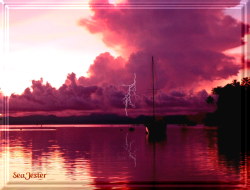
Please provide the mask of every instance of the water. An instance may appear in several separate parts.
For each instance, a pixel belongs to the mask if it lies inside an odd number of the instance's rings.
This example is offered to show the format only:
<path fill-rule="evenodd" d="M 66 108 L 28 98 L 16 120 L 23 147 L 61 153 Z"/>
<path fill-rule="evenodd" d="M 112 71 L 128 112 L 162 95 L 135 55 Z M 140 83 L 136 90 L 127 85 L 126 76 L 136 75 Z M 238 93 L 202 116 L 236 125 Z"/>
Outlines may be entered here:
<path fill-rule="evenodd" d="M 218 132 L 216 128 L 212 128 L 201 126 L 189 127 L 174 125 L 168 126 L 167 133 L 167 137 L 164 141 L 155 143 L 148 141 L 144 126 L 134 126 L 134 132 L 128 129 L 132 126 L 127 125 L 113 126 L 108 125 L 78 126 L 61 126 L 57 125 L 52 129 L 45 128 L 49 126 L 31 128 L 15 126 L 8 132 L 9 136 L 9 141 L 3 138 L 1 140 L 1 153 L 2 167 L 1 178 L 5 174 L 9 183 L 8 187 L 22 188 L 27 189 L 35 189 L 34 183 L 42 186 L 46 185 L 47 189 L 56 186 L 68 189 L 93 189 L 113 187 L 119 187 L 123 189 L 130 189 L 144 186 L 176 187 L 197 186 L 201 187 L 212 186 L 243 187 L 246 179 L 246 166 L 240 156 L 240 151 L 235 151 L 228 155 L 222 151 L 218 139 Z M 32 178 L 28 179 L 20 178 L 14 178 L 14 172 L 26 175 L 26 172 L 35 173 L 40 172 L 47 175 L 45 178 Z M 2 131 L 2 138 L 6 132 Z"/>

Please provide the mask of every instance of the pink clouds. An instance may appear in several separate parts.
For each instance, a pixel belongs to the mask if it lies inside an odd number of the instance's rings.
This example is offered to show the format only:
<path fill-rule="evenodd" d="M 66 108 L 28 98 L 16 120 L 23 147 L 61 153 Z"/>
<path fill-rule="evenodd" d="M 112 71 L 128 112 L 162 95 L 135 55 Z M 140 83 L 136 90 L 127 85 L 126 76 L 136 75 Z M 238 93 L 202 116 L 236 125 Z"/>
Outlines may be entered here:
<path fill-rule="evenodd" d="M 79 24 L 94 34 L 101 34 L 103 40 L 106 45 L 119 51 L 122 56 L 116 57 L 107 52 L 98 55 L 89 69 L 89 77 L 77 77 L 74 73 L 69 74 L 64 84 L 58 89 L 52 87 L 49 83 L 43 85 L 43 81 L 32 81 L 32 87 L 26 89 L 22 95 L 10 95 L 10 109 L 12 113 L 25 112 L 67 112 L 70 116 L 70 109 L 74 115 L 76 110 L 82 113 L 101 112 L 124 114 L 122 101 L 127 89 L 122 84 L 132 84 L 134 73 L 136 74 L 137 90 L 136 108 L 128 111 L 130 115 L 150 114 L 152 102 L 151 97 L 151 57 L 155 56 L 156 70 L 156 85 L 157 91 L 156 100 L 157 110 L 163 114 L 174 114 L 205 111 L 212 109 L 206 104 L 205 100 L 208 95 L 204 90 L 197 93 L 191 93 L 200 82 L 224 79 L 237 75 L 240 69 L 240 65 L 232 55 L 222 53 L 228 50 L 242 45 L 242 27 L 246 27 L 244 24 L 223 13 L 223 9 L 170 9 L 119 9 L 119 6 L 113 9 L 100 9 L 92 3 L 93 16 L 88 20 L 83 18 Z M 238 1 L 230 1 L 229 7 L 238 3 Z M 224 3 L 224 1 L 214 1 L 211 3 Z M 128 5 L 133 1 L 127 1 Z"/>
<path fill-rule="evenodd" d="M 91 99 L 91 95 L 98 92 L 99 88 L 96 86 L 92 86 L 86 87 L 78 86 L 75 82 L 74 74 L 70 74 L 67 79 L 65 84 L 62 85 L 58 90 L 52 87 L 49 83 L 43 84 L 42 80 L 38 81 L 32 81 L 32 86 L 24 91 L 22 95 L 16 95 L 12 94 L 10 97 L 10 108 L 11 112 L 24 111 L 51 111 L 68 110 L 72 109 L 73 110 L 92 110 L 96 108 L 96 104 L 101 103 Z"/>
<path fill-rule="evenodd" d="M 124 115 L 124 105 L 122 100 L 127 90 L 119 89 L 116 85 L 98 86 L 84 86 L 80 84 L 81 79 L 77 79 L 74 73 L 68 74 L 68 76 L 64 84 L 58 89 L 53 88 L 49 83 L 44 84 L 42 80 L 36 81 L 32 81 L 32 86 L 24 91 L 23 94 L 19 95 L 12 94 L 9 98 L 10 115 L 20 115 L 43 114 L 47 115 L 54 114 L 59 116 L 76 115 L 84 115 L 96 112 L 101 113 L 114 113 Z M 157 94 L 156 97 L 157 112 L 161 114 L 174 114 L 200 112 L 200 111 L 211 110 L 207 104 L 206 106 L 205 100 L 208 95 L 204 90 L 196 94 L 174 91 L 170 93 L 166 93 L 162 92 Z M 143 114 L 151 114 L 152 102 L 151 97 L 139 94 L 135 101 L 136 107 L 135 109 L 129 109 L 130 116 L 137 116 Z"/>
<path fill-rule="evenodd" d="M 97 56 L 94 62 L 90 67 L 88 71 L 90 78 L 82 77 L 79 80 L 80 84 L 87 85 L 94 85 L 92 84 L 99 85 L 108 85 L 112 84 L 121 85 L 124 79 L 125 77 L 126 79 L 127 72 L 125 69 L 124 64 L 125 66 L 125 61 L 122 57 L 118 57 L 116 58 L 110 55 L 111 54 L 107 52 L 101 54 Z"/>
<path fill-rule="evenodd" d="M 203 90 L 196 93 L 193 93 L 192 91 L 184 93 L 185 92 L 177 91 L 171 91 L 173 92 L 167 94 L 165 93 L 159 94 L 157 98 L 156 104 L 158 111 L 159 114 L 162 113 L 181 114 L 180 113 L 186 114 L 189 113 L 205 112 L 214 110 L 214 106 L 209 105 L 205 103 L 206 98 L 208 97 L 208 93 L 204 90 Z"/>
<path fill-rule="evenodd" d="M 122 97 L 123 99 L 123 93 L 115 88 L 117 87 L 111 85 L 104 88 L 96 86 L 83 86 L 79 84 L 79 80 L 76 77 L 74 73 L 68 74 L 68 76 L 64 84 L 57 90 L 48 83 L 44 84 L 42 79 L 38 81 L 32 81 L 31 87 L 26 89 L 21 95 L 17 95 L 13 94 L 9 97 L 9 105 L 11 114 L 17 114 L 18 112 L 29 113 L 33 112 L 33 114 L 44 112 L 47 112 L 47 114 L 53 113 L 57 113 L 57 115 L 65 115 L 62 113 L 58 113 L 58 111 L 67 112 L 69 116 L 70 114 L 69 112 L 76 114 L 75 110 L 81 112 L 84 114 L 91 113 L 97 111 L 106 112 L 108 113 L 113 111 L 113 109 L 119 108 L 123 108 Z"/>
<path fill-rule="evenodd" d="M 125 115 L 123 100 L 128 88 L 121 85 L 126 84 L 131 84 L 133 80 L 133 75 L 127 74 L 129 70 L 136 69 L 136 65 L 126 64 L 124 67 L 124 60 L 120 58 L 114 58 L 109 53 L 105 53 L 98 56 L 90 69 L 91 74 L 91 78 L 79 77 L 78 79 L 74 73 L 69 74 L 61 87 L 57 89 L 51 86 L 48 82 L 44 83 L 42 79 L 38 81 L 33 80 L 30 88 L 26 88 L 24 92 L 20 95 L 12 94 L 9 98 L 10 115 L 15 116 L 38 114 L 43 114 L 48 115 L 52 114 L 60 116 L 77 115 L 84 115 L 97 112 L 98 113 L 113 113 Z M 169 93 L 159 91 L 156 95 L 156 99 L 157 111 L 163 114 L 170 114 L 189 113 L 191 112 L 209 110 L 209 107 L 205 104 L 206 92 L 203 92 L 203 95 L 176 91 Z M 142 74 L 138 72 L 138 76 L 141 76 L 137 82 L 137 97 L 134 99 L 136 107 L 128 110 L 130 116 L 137 116 L 143 114 L 151 114 L 152 103 L 150 87 L 150 77 L 145 77 L 143 82 Z M 139 56 L 140 60 L 135 57 L 136 62 L 140 62 L 143 56 Z M 150 68 L 146 68 L 142 73 L 150 72 Z M 145 84 L 141 88 L 138 84 L 143 84 Z M 112 68 L 112 64 L 116 64 L 116 66 Z M 125 80 L 126 76 L 128 80 Z"/>
<path fill-rule="evenodd" d="M 82 19 L 79 23 L 93 33 L 97 33 L 101 34 L 105 43 L 112 48 L 119 50 L 123 56 L 129 57 L 128 65 L 124 68 L 129 72 L 141 75 L 143 81 L 150 71 L 146 71 L 146 67 L 150 67 L 150 58 L 153 54 L 157 58 L 158 66 L 158 75 L 161 82 L 160 86 L 167 89 L 182 88 L 192 88 L 197 85 L 197 81 L 211 81 L 221 79 L 225 79 L 238 73 L 240 69 L 240 63 L 237 63 L 235 57 L 222 53 L 226 50 L 237 47 L 242 45 L 242 27 L 246 26 L 230 16 L 224 14 L 222 9 L 194 9 L 119 9 L 119 6 L 112 9 L 100 9 L 94 4 L 99 1 L 92 1 L 92 10 L 94 13 L 90 20 Z M 230 6 L 238 5 L 239 1 L 228 2 L 220 1 L 212 2 L 213 3 L 218 3 Z M 128 4 L 136 2 L 133 1 L 127 1 Z"/>

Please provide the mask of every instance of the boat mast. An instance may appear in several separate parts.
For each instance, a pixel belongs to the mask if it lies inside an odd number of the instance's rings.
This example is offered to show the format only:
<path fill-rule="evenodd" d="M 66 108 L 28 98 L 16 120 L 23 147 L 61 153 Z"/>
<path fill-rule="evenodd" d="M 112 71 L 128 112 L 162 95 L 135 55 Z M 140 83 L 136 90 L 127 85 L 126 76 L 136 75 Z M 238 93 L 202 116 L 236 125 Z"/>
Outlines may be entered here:
<path fill-rule="evenodd" d="M 153 96 L 153 118 L 155 118 L 155 92 L 154 77 L 155 77 L 154 74 L 154 59 L 152 55 L 152 85 L 153 89 L 152 94 L 153 92 L 152 96 L 153 94 L 152 98 Z"/>

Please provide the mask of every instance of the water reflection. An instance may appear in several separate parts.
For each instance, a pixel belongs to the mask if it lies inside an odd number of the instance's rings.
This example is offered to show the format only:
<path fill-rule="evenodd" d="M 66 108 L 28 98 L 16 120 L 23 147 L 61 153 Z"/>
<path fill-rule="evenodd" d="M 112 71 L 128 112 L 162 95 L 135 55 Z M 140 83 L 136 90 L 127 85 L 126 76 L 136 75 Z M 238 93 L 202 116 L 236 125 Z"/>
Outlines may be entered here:
<path fill-rule="evenodd" d="M 241 136 L 241 132 L 240 128 L 236 128 L 235 126 L 231 126 L 227 125 L 228 126 L 220 126 L 218 130 L 218 148 L 220 155 L 220 159 L 225 160 L 229 166 L 235 167 L 235 169 L 239 169 L 241 159 L 242 153 L 241 155 L 242 149 L 241 147 L 243 146 Z"/>
<path fill-rule="evenodd" d="M 124 190 L 129 184 L 135 186 L 143 184 L 177 184 L 200 183 L 207 184 L 211 183 L 216 184 L 224 182 L 238 184 L 242 181 L 243 169 L 240 170 L 240 159 L 233 160 L 238 163 L 238 167 L 232 167 L 227 159 L 223 159 L 222 145 L 218 137 L 222 138 L 214 128 L 194 127 L 168 126 L 167 140 L 159 143 L 152 143 L 147 140 L 144 127 L 136 127 L 134 131 L 129 131 L 129 127 L 104 127 L 88 127 L 62 128 L 58 127 L 55 131 L 10 131 L 9 163 L 10 165 L 9 175 L 9 179 L 14 182 L 23 180 L 12 178 L 13 172 L 25 173 L 26 172 L 40 172 L 47 173 L 46 179 L 31 179 L 34 181 L 76 181 L 87 186 L 94 186 L 97 188 L 115 184 L 121 186 Z"/>

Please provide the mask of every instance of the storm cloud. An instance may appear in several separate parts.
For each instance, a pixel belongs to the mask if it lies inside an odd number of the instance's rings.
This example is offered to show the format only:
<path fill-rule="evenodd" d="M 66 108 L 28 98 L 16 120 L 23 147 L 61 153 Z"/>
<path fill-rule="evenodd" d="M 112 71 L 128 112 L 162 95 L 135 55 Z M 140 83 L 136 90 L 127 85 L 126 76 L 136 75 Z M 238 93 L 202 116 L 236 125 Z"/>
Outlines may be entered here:
<path fill-rule="evenodd" d="M 79 24 L 84 27 L 94 34 L 101 34 L 104 43 L 110 47 L 117 50 L 124 57 L 128 58 L 127 64 L 124 68 L 126 73 L 136 73 L 138 76 L 138 81 L 146 81 L 150 73 L 151 56 L 155 57 L 157 63 L 159 83 L 159 87 L 169 89 L 180 88 L 193 88 L 197 83 L 197 81 L 209 81 L 225 79 L 231 76 L 237 75 L 240 69 L 240 63 L 237 63 L 234 57 L 224 53 L 224 51 L 243 45 L 242 36 L 244 35 L 242 28 L 247 26 L 223 12 L 224 8 L 237 5 L 238 1 L 232 1 L 228 2 L 222 1 L 213 1 L 208 3 L 217 3 L 217 8 L 199 9 L 154 9 L 149 7 L 145 9 L 121 9 L 118 5 L 108 9 L 101 9 L 96 5 L 100 1 L 91 1 L 93 16 L 89 19 L 82 19 Z M 127 4 L 133 5 L 134 1 L 127 1 Z M 176 1 L 176 3 L 184 3 L 188 1 Z M 124 76 L 127 77 L 124 73 L 120 78 Z"/>
<path fill-rule="evenodd" d="M 247 26 L 223 12 L 225 8 L 237 5 L 239 1 L 210 1 L 210 3 L 218 5 L 216 9 L 156 9 L 148 7 L 144 9 L 123 9 L 117 5 L 110 5 L 107 9 L 98 7 L 98 1 L 91 1 L 90 5 L 93 15 L 88 19 L 83 19 L 79 21 L 80 26 L 84 27 L 93 34 L 101 35 L 104 43 L 118 52 L 120 56 L 115 57 L 108 52 L 98 55 L 88 71 L 89 77 L 80 76 L 78 79 L 74 73 L 69 74 L 63 85 L 57 89 L 53 87 L 48 83 L 44 84 L 42 80 L 32 82 L 31 87 L 26 89 L 21 95 L 12 94 L 9 98 L 11 113 L 26 112 L 58 112 L 63 111 L 69 113 L 75 111 L 86 114 L 92 112 L 110 112 L 124 114 L 124 108 L 123 99 L 128 89 L 125 85 L 132 84 L 135 73 L 136 79 L 137 96 L 134 100 L 136 107 L 128 110 L 131 115 L 150 114 L 152 105 L 152 56 L 154 56 L 155 67 L 156 101 L 157 110 L 163 114 L 172 114 L 207 111 L 212 109 L 205 102 L 208 93 L 204 90 L 195 93 L 194 89 L 203 81 L 211 81 L 228 78 L 236 75 L 242 67 L 232 55 L 225 54 L 225 51 L 243 45 L 242 38 L 245 34 L 242 29 Z M 134 1 L 128 0 L 126 4 L 141 3 L 150 3 L 145 1 Z M 109 4 L 107 0 L 101 4 Z M 183 0 L 178 3 L 188 3 Z"/>

